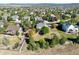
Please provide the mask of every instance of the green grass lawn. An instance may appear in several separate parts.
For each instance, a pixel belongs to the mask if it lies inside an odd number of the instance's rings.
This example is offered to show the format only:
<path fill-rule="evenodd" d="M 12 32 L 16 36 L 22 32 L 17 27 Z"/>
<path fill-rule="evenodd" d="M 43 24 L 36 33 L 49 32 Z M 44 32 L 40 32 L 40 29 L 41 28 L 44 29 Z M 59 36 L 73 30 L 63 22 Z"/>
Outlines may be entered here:
<path fill-rule="evenodd" d="M 77 36 L 76 34 L 68 34 L 62 31 L 58 30 L 59 34 L 60 32 L 61 37 L 68 38 L 73 38 Z"/>

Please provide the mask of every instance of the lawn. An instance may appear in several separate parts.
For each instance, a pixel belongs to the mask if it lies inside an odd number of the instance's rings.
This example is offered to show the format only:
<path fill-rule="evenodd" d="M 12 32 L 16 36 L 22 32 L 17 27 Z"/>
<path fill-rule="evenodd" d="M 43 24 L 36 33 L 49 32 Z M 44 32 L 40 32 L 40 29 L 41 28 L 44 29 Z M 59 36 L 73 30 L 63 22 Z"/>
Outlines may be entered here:
<path fill-rule="evenodd" d="M 57 30 L 60 34 L 62 37 L 67 38 L 73 38 L 77 36 L 76 34 L 71 34 L 63 32 L 64 31 Z"/>

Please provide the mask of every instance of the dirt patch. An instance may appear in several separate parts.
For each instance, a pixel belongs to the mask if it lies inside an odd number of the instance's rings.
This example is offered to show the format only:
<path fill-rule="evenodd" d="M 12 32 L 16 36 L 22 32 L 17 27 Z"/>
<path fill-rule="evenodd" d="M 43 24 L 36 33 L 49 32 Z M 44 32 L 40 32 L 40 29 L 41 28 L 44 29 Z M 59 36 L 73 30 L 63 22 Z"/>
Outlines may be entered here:
<path fill-rule="evenodd" d="M 46 49 L 40 49 L 37 51 L 33 51 L 25 50 L 27 51 L 22 51 L 22 53 L 20 54 L 19 51 L 13 50 L 0 50 L 0 54 L 3 55 L 77 55 L 79 54 L 79 45 L 78 44 L 74 45 L 71 44 L 67 45 L 58 45 L 52 48 Z"/>

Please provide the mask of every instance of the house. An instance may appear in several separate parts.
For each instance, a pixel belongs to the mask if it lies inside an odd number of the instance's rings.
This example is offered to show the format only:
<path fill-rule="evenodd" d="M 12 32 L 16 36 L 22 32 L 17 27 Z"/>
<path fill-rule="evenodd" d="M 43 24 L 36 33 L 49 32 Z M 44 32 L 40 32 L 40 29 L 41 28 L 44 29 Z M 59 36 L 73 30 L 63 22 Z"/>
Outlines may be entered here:
<path fill-rule="evenodd" d="M 36 27 L 38 29 L 40 29 L 45 26 L 48 27 L 47 22 L 41 22 L 37 24 Z"/>
<path fill-rule="evenodd" d="M 62 25 L 62 30 L 68 33 L 73 33 L 73 34 L 78 32 L 78 28 L 69 23 L 65 23 L 63 24 Z"/>
<path fill-rule="evenodd" d="M 2 20 L 6 20 L 6 22 L 8 17 L 7 14 L 5 14 L 2 16 Z"/>
<path fill-rule="evenodd" d="M 79 14 L 76 14 L 76 16 L 79 16 Z"/>
<path fill-rule="evenodd" d="M 21 22 L 21 20 L 17 19 L 16 18 L 15 22 L 18 27 Z"/>
<path fill-rule="evenodd" d="M 9 23 L 7 29 L 6 30 L 6 34 L 11 35 L 16 35 L 17 31 L 18 33 L 19 28 L 20 27 L 16 26 L 17 25 L 13 23 Z"/>
<path fill-rule="evenodd" d="M 55 15 L 53 14 L 51 14 L 50 19 L 51 17 L 52 21 L 57 21 L 57 19 Z"/>
<path fill-rule="evenodd" d="M 65 14 L 65 16 L 71 18 L 71 15 L 69 14 Z"/>
<path fill-rule="evenodd" d="M 30 12 L 30 15 L 33 15 L 34 13 L 35 12 Z"/>
<path fill-rule="evenodd" d="M 55 14 L 51 14 L 51 18 L 52 16 L 53 18 L 57 16 L 53 15 Z"/>
<path fill-rule="evenodd" d="M 3 28 L 5 24 L 5 21 L 4 20 L 0 20 L 0 28 Z"/>
<path fill-rule="evenodd" d="M 15 11 L 15 15 L 16 14 L 19 12 Z"/>
<path fill-rule="evenodd" d="M 24 16 L 23 19 L 26 20 L 30 21 L 30 16 Z"/>
<path fill-rule="evenodd" d="M 19 37 L 21 37 L 23 33 L 23 28 L 21 26 L 18 31 L 19 35 Z"/>
<path fill-rule="evenodd" d="M 41 21 L 39 22 L 43 21 L 42 17 L 37 17 L 39 16 L 35 17 L 36 22 L 37 21 Z"/>
<path fill-rule="evenodd" d="M 0 28 L 3 28 L 4 26 L 4 22 L 0 21 Z"/>
<path fill-rule="evenodd" d="M 15 22 L 16 19 L 19 19 L 19 16 L 17 15 L 13 15 L 12 18 Z"/>

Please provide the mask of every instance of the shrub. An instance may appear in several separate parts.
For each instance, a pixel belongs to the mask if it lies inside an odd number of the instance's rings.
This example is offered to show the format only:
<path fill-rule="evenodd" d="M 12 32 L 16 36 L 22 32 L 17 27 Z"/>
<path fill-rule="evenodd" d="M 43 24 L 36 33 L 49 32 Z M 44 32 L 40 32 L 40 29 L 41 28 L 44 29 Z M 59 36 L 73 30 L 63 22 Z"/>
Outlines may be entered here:
<path fill-rule="evenodd" d="M 5 36 L 2 41 L 2 44 L 6 46 L 10 45 L 9 44 L 9 38 L 8 40 Z"/>
<path fill-rule="evenodd" d="M 60 24 L 62 24 L 66 22 L 64 20 L 60 20 Z"/>
<path fill-rule="evenodd" d="M 25 30 L 29 29 L 31 26 L 31 22 L 30 21 L 22 20 L 22 22 L 21 23 Z"/>
<path fill-rule="evenodd" d="M 46 39 L 40 39 L 39 42 L 40 48 L 45 48 L 46 50 L 49 46 L 49 43 L 44 40 Z"/>
<path fill-rule="evenodd" d="M 0 15 L 0 20 L 2 20 L 2 17 Z"/>
<path fill-rule="evenodd" d="M 78 44 L 79 42 L 79 36 L 77 36 L 76 41 Z"/>
<path fill-rule="evenodd" d="M 39 40 L 40 48 L 45 48 L 45 43 L 47 42 L 43 39 L 41 39 Z"/>
<path fill-rule="evenodd" d="M 59 40 L 59 42 L 62 46 L 64 44 L 66 40 L 63 38 Z"/>
<path fill-rule="evenodd" d="M 33 51 L 38 49 L 36 44 L 33 38 L 31 37 L 29 37 L 29 43 L 27 48 L 28 50 L 32 50 Z"/>
<path fill-rule="evenodd" d="M 54 36 L 54 38 L 52 38 L 50 43 L 50 47 L 52 47 L 58 44 L 59 44 L 59 40 L 58 37 Z"/>
<path fill-rule="evenodd" d="M 49 42 L 44 43 L 46 44 L 46 45 L 45 49 L 49 48 Z"/>
<path fill-rule="evenodd" d="M 56 24 L 52 23 L 54 24 L 51 24 L 51 28 L 56 28 L 57 27 Z"/>
<path fill-rule="evenodd" d="M 18 48 L 19 44 L 20 43 L 15 43 L 15 45 L 11 48 L 15 49 Z"/>
<path fill-rule="evenodd" d="M 77 15 L 73 13 L 72 15 L 71 13 L 71 18 L 75 18 L 76 16 Z"/>
<path fill-rule="evenodd" d="M 40 48 L 45 48 L 46 50 L 49 46 L 49 42 L 45 41 L 45 39 L 41 39 L 39 40 Z"/>
<path fill-rule="evenodd" d="M 40 47 L 40 45 L 38 41 L 36 43 L 35 41 L 37 49 L 41 48 Z"/>
<path fill-rule="evenodd" d="M 29 32 L 30 37 L 31 36 L 35 34 L 35 28 L 32 28 Z"/>
<path fill-rule="evenodd" d="M 45 27 L 42 27 L 40 32 L 42 32 L 42 34 L 46 34 L 49 33 L 49 28 L 44 26 Z"/>
<path fill-rule="evenodd" d="M 8 17 L 7 20 L 9 22 L 13 20 L 11 17 Z"/>
<path fill-rule="evenodd" d="M 0 28 L 0 33 L 2 33 L 0 34 L 5 33 L 5 28 Z"/>

